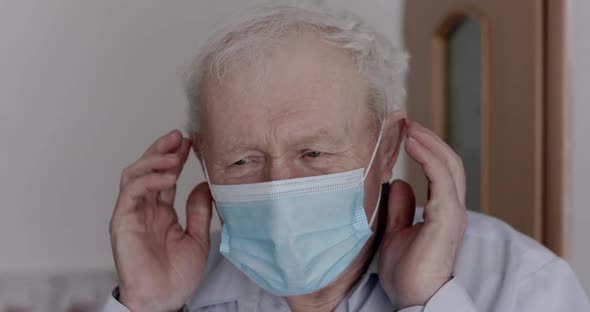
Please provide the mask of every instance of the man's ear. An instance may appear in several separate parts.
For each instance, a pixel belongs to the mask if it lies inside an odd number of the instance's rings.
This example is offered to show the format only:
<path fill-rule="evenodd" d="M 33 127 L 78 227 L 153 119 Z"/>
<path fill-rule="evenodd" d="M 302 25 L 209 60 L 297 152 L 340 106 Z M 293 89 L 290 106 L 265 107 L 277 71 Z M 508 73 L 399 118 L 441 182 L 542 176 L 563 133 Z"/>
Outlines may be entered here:
<path fill-rule="evenodd" d="M 406 128 L 406 116 L 405 112 L 398 110 L 389 114 L 383 123 L 383 133 L 379 149 L 380 157 L 380 171 L 382 174 L 381 183 L 386 183 L 392 178 L 392 172 L 401 148 L 401 146 Z"/>

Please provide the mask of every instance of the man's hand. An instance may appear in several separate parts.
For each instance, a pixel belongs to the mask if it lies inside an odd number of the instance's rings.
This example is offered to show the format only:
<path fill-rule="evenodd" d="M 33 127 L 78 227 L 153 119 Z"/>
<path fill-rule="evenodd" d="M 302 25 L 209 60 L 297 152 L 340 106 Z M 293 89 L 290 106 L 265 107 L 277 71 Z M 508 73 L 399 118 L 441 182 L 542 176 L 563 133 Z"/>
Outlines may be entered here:
<path fill-rule="evenodd" d="M 412 226 L 415 209 L 415 201 L 413 192 L 408 184 L 398 180 L 393 183 L 389 193 L 388 218 L 380 255 L 379 268 L 381 283 L 390 299 L 404 308 L 416 305 L 423 306 L 452 276 L 457 250 L 461 243 L 466 226 L 465 191 L 465 177 L 462 162 L 452 149 L 432 132 L 416 123 L 412 123 L 407 130 L 406 150 L 409 155 L 422 166 L 429 183 L 429 198 L 424 210 L 424 222 Z"/>
<path fill-rule="evenodd" d="M 196 288 L 201 279 L 205 266 L 209 249 L 209 230 L 211 215 L 211 196 L 207 184 L 203 183 L 195 187 L 189 196 L 186 209 L 187 219 L 186 231 L 180 225 L 175 211 L 173 207 L 177 180 L 187 159 L 191 143 L 176 130 L 158 139 L 135 163 L 123 170 L 119 194 L 110 225 L 111 244 L 120 282 L 120 302 L 133 311 L 169 311 L 178 310 Z"/>

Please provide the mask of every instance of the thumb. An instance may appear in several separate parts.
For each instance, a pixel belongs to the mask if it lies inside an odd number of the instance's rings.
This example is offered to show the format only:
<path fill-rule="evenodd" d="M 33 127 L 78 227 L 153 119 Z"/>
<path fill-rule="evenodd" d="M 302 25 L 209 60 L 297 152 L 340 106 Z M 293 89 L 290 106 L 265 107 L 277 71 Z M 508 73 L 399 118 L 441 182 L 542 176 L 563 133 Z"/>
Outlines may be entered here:
<path fill-rule="evenodd" d="M 415 212 L 415 197 L 410 185 L 406 182 L 402 180 L 395 180 L 390 187 L 388 199 L 388 213 L 386 230 L 386 234 L 388 237 L 392 234 L 408 227 L 412 226 Z"/>
<path fill-rule="evenodd" d="M 196 186 L 191 192 L 187 200 L 186 212 L 187 224 L 186 233 L 198 241 L 209 244 L 209 235 L 212 212 L 212 198 L 208 184 L 204 182 Z"/>

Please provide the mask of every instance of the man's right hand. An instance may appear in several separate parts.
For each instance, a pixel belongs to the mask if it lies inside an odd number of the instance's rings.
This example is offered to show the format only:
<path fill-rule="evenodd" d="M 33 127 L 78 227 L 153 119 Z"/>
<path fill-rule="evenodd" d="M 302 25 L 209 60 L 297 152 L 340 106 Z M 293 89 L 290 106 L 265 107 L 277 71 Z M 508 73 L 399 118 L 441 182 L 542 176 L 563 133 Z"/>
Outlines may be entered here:
<path fill-rule="evenodd" d="M 188 198 L 186 208 L 187 226 L 184 230 L 179 223 L 173 207 L 176 189 L 176 182 L 189 153 L 191 142 L 175 130 L 155 141 L 138 160 L 123 171 L 120 186 L 120 191 L 110 225 L 111 245 L 120 282 L 120 302 L 133 311 L 177 311 L 197 287 L 203 275 L 209 249 L 209 231 L 211 216 L 211 196 L 207 183 L 201 183 L 194 188 Z"/>

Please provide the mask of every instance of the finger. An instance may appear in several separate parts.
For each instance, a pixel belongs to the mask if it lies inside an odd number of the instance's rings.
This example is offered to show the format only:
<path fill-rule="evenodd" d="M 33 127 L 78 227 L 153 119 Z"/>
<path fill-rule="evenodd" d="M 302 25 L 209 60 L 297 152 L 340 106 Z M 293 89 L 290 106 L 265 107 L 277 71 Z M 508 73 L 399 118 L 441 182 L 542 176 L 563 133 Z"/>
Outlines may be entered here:
<path fill-rule="evenodd" d="M 408 136 L 415 139 L 428 149 L 447 166 L 453 180 L 453 182 L 458 193 L 458 198 L 464 202 L 466 185 L 465 180 L 465 174 L 461 158 L 455 153 L 453 149 L 433 132 L 417 123 L 413 122 L 410 126 L 408 132 Z"/>
<path fill-rule="evenodd" d="M 433 131 L 429 129 L 417 122 L 413 121 L 413 123 L 412 121 L 407 129 L 411 132 L 418 133 L 422 133 L 426 134 L 436 141 L 440 144 L 441 144 L 441 147 L 451 154 L 455 154 L 451 147 L 443 140 Z"/>
<path fill-rule="evenodd" d="M 157 153 L 162 154 L 169 153 L 177 149 L 181 142 L 182 136 L 179 130 L 174 130 L 159 138 L 146 150 L 142 156 L 144 156 Z"/>
<path fill-rule="evenodd" d="M 183 137 L 180 147 L 176 150 L 174 155 L 179 159 L 177 166 L 170 168 L 163 173 L 170 173 L 179 176 L 185 164 L 190 150 L 191 142 L 189 139 Z M 165 205 L 169 206 L 173 206 L 176 192 L 176 184 L 170 188 L 160 192 L 158 200 Z"/>
<path fill-rule="evenodd" d="M 192 237 L 198 242 L 208 251 L 209 241 L 209 234 L 212 212 L 212 197 L 207 183 L 203 182 L 195 187 L 190 194 L 187 201 L 186 213 L 187 223 L 186 233 Z"/>
<path fill-rule="evenodd" d="M 412 226 L 415 212 L 415 197 L 410 185 L 406 182 L 401 180 L 395 180 L 391 185 L 389 192 L 387 225 L 386 228 L 386 237 L 391 237 L 396 232 Z"/>
<path fill-rule="evenodd" d="M 156 192 L 169 187 L 176 182 L 176 176 L 170 174 L 150 173 L 139 177 L 131 181 L 121 189 L 120 198 L 116 210 L 131 210 L 136 206 L 137 202 L 141 200 L 151 193 Z"/>
<path fill-rule="evenodd" d="M 177 149 L 182 139 L 182 134 L 176 129 L 163 136 L 156 140 L 145 152 L 142 157 L 149 155 L 156 154 L 160 154 L 171 153 Z M 157 202 L 159 197 L 159 192 L 154 192 L 146 195 L 147 200 L 151 202 Z"/>
<path fill-rule="evenodd" d="M 428 149 L 418 141 L 410 137 L 406 142 L 405 147 L 408 155 L 421 165 L 427 178 L 428 179 L 431 193 L 431 199 L 456 199 L 457 193 L 454 182 L 448 169 L 445 164 Z"/>
<path fill-rule="evenodd" d="M 178 165 L 179 159 L 178 155 L 172 154 L 168 154 L 164 155 L 160 154 L 155 154 L 153 155 L 149 155 L 141 158 L 131 165 L 124 170 L 121 177 L 121 188 L 125 185 L 130 181 L 142 175 L 156 171 L 162 170 L 166 170 L 174 167 Z"/>

